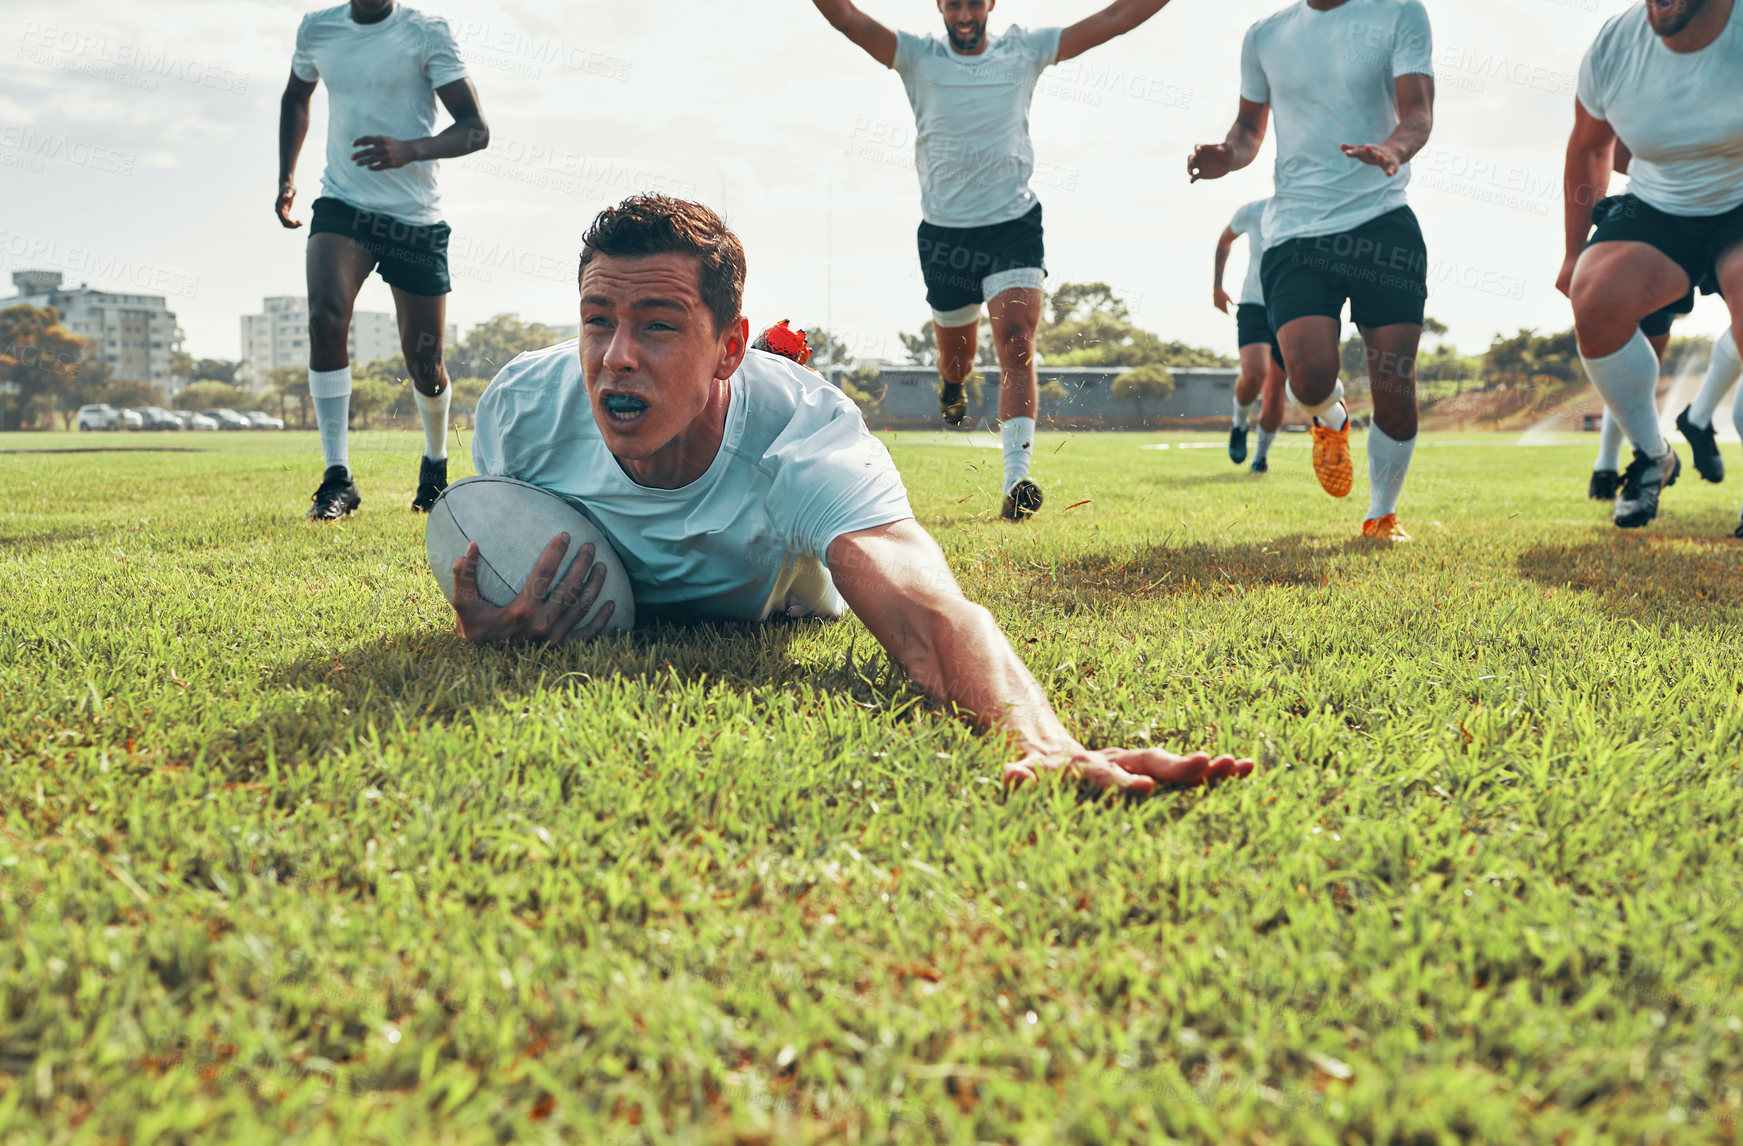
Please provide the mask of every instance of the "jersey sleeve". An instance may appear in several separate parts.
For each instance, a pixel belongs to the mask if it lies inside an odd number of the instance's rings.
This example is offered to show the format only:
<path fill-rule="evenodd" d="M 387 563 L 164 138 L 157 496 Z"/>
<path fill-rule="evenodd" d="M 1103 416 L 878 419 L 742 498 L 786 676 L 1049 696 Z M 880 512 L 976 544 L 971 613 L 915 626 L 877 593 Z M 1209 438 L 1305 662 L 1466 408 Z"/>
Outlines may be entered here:
<path fill-rule="evenodd" d="M 1433 76 L 1433 53 L 1432 30 L 1427 11 L 1420 0 L 1406 0 L 1399 11 L 1393 44 L 1393 76 L 1418 75 Z"/>
<path fill-rule="evenodd" d="M 1583 58 L 1579 69 L 1576 90 L 1577 99 L 1591 116 L 1599 120 L 1607 120 L 1606 108 L 1598 75 L 1598 51 L 1604 39 L 1601 35 L 1591 46 Z"/>
<path fill-rule="evenodd" d="M 919 60 L 925 42 L 922 38 L 905 31 L 897 30 L 897 48 L 891 68 L 906 79 L 913 74 Z"/>
<path fill-rule="evenodd" d="M 792 551 L 823 559 L 834 540 L 846 534 L 907 519 L 913 516 L 903 484 L 886 446 L 869 432 L 857 408 L 844 394 L 830 386 L 809 387 L 791 424 L 769 447 L 769 456 L 780 467 L 768 493 L 769 514 L 787 536 Z"/>
<path fill-rule="evenodd" d="M 1059 27 L 1035 29 L 1025 35 L 1031 58 L 1035 60 L 1035 73 L 1037 77 L 1047 68 L 1057 63 L 1063 30 Z"/>
<path fill-rule="evenodd" d="M 1253 235 L 1257 232 L 1267 201 L 1259 200 L 1246 203 L 1235 212 L 1229 224 L 1229 229 L 1238 236 L 1246 236 Z"/>
<path fill-rule="evenodd" d="M 300 23 L 297 31 L 291 69 L 296 78 L 307 83 L 313 83 L 319 80 L 319 71 L 310 44 L 310 16 L 305 16 Z"/>
<path fill-rule="evenodd" d="M 446 19 L 432 18 L 428 21 L 424 41 L 424 73 L 432 88 L 439 88 L 467 77 L 467 70 L 459 55 L 457 45 Z"/>
<path fill-rule="evenodd" d="M 476 472 L 482 476 L 507 476 L 507 464 L 504 433 L 509 417 L 504 389 L 498 385 L 491 385 L 478 399 L 473 414 L 474 433 L 471 451 Z"/>
<path fill-rule="evenodd" d="M 1241 99 L 1254 103 L 1269 104 L 1271 97 L 1268 79 L 1259 57 L 1258 44 L 1258 24 L 1249 28 L 1243 40 L 1241 56 Z"/>

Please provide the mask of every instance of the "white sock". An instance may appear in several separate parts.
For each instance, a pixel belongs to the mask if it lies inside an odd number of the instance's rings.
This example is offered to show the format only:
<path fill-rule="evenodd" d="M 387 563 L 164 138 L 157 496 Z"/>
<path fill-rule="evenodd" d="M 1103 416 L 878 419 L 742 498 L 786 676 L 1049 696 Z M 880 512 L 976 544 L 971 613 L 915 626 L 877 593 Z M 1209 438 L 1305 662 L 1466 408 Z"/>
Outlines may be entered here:
<path fill-rule="evenodd" d="M 1599 453 L 1594 465 L 1594 472 L 1601 471 L 1619 472 L 1621 467 L 1620 462 L 1620 453 L 1623 436 L 1621 428 L 1612 411 L 1606 406 L 1602 417 L 1599 448 Z"/>
<path fill-rule="evenodd" d="M 432 460 L 442 460 L 447 458 L 446 440 L 451 399 L 451 387 L 445 387 L 439 395 L 432 397 L 425 395 L 413 386 L 414 397 L 421 417 L 426 438 L 424 456 Z"/>
<path fill-rule="evenodd" d="M 1585 370 L 1633 445 L 1654 459 L 1662 458 L 1669 447 L 1664 440 L 1659 427 L 1659 414 L 1656 404 L 1656 389 L 1659 376 L 1659 362 L 1645 334 L 1636 329 L 1625 347 L 1608 356 L 1596 360 L 1581 355 Z"/>
<path fill-rule="evenodd" d="M 1732 331 L 1728 328 L 1715 342 L 1708 370 L 1701 389 L 1690 406 L 1689 421 L 1697 427 L 1709 428 L 1719 403 L 1737 382 L 1743 368 Z"/>
<path fill-rule="evenodd" d="M 1343 430 L 1348 421 L 1347 409 L 1343 406 L 1344 388 L 1341 379 L 1336 383 L 1331 394 L 1319 404 L 1309 404 L 1303 401 L 1299 393 L 1294 391 L 1294 380 L 1290 379 L 1290 386 L 1298 404 L 1312 417 L 1316 417 L 1329 428 L 1335 431 Z"/>
<path fill-rule="evenodd" d="M 1408 472 L 1416 442 L 1415 436 L 1405 442 L 1394 439 L 1371 421 L 1367 441 L 1369 464 L 1371 499 L 1367 520 L 1375 520 L 1395 511 Z"/>
<path fill-rule="evenodd" d="M 1267 460 L 1269 448 L 1277 435 L 1277 431 L 1266 431 L 1261 427 L 1257 432 L 1254 461 Z"/>
<path fill-rule="evenodd" d="M 1033 441 L 1036 422 L 1034 418 L 1016 417 L 1003 420 L 1001 427 L 1001 436 L 1004 467 L 1004 489 L 1007 493 L 1013 485 L 1029 475 Z"/>
<path fill-rule="evenodd" d="M 308 370 L 310 394 L 316 415 L 322 449 L 326 467 L 341 466 L 348 468 L 348 413 L 352 382 L 351 369 L 349 365 L 337 369 L 324 371 Z"/>
<path fill-rule="evenodd" d="M 1733 396 L 1732 411 L 1733 422 L 1741 439 L 1743 437 L 1743 390 Z"/>
<path fill-rule="evenodd" d="M 1233 428 L 1245 430 L 1249 428 L 1252 416 L 1259 411 L 1260 402 L 1256 401 L 1243 406 L 1236 397 L 1233 401 Z"/>

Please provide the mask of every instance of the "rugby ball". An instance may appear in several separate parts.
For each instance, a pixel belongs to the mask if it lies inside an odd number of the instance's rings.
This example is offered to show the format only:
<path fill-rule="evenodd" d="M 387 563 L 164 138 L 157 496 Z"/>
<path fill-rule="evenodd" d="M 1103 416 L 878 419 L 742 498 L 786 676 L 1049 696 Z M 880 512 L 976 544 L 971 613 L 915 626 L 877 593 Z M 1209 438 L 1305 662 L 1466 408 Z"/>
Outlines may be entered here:
<path fill-rule="evenodd" d="M 622 562 L 598 527 L 563 498 L 538 486 L 505 477 L 480 476 L 463 479 L 450 485 L 429 511 L 425 542 L 430 568 L 447 601 L 454 600 L 454 563 L 467 552 L 469 542 L 477 541 L 480 552 L 476 575 L 481 596 L 496 607 L 507 606 L 519 595 L 545 547 L 560 533 L 569 533 L 571 540 L 552 585 L 560 584 L 579 550 L 590 541 L 595 547 L 595 561 L 606 566 L 605 583 L 592 610 L 575 628 L 584 628 L 609 601 L 617 604 L 603 632 L 629 630 L 636 617 L 632 590 Z"/>

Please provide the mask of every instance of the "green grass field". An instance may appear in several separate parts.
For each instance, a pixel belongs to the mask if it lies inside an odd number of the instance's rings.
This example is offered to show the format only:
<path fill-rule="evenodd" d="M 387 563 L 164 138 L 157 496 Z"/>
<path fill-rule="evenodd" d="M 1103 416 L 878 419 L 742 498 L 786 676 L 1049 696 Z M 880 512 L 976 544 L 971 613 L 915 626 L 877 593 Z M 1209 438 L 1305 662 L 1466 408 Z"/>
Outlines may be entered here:
<path fill-rule="evenodd" d="M 1687 469 L 1656 525 L 1624 537 L 1583 496 L 1591 442 L 1535 449 L 1481 436 L 1424 440 L 1401 515 L 1417 544 L 1387 551 L 1355 542 L 1367 490 L 1333 503 L 1313 483 L 1303 436 L 1285 438 L 1268 478 L 1251 478 L 1217 449 L 1142 451 L 1155 435 L 1042 436 L 1037 468 L 1050 508 L 1025 528 L 995 521 L 996 453 L 903 434 L 892 444 L 921 517 L 1088 742 L 1205 746 L 1259 757 L 1254 777 L 1211 791 L 1101 800 L 1058 782 L 1012 792 L 997 782 L 1006 753 L 918 695 L 855 622 L 666 629 L 558 652 L 464 647 L 424 565 L 411 434 L 357 435 L 363 512 L 333 528 L 299 519 L 320 469 L 312 435 L 0 436 L 0 1142 L 955 1142 L 1436 1143 L 1735 1142 L 1743 1131 L 1743 543 L 1728 540 L 1743 482 L 1706 487 Z"/>

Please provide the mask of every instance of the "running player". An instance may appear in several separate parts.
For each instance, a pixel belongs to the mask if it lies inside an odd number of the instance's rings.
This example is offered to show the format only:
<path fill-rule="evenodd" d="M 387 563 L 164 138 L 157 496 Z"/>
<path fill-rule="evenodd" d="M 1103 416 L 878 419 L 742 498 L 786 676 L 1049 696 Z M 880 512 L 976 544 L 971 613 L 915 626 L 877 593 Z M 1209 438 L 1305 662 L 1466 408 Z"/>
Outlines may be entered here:
<path fill-rule="evenodd" d="M 746 262 L 743 247 L 713 211 L 694 203 L 641 195 L 601 213 L 586 233 L 580 258 L 580 339 L 520 356 L 497 375 L 478 403 L 472 453 L 479 472 L 530 481 L 586 508 L 623 562 L 640 612 L 757 622 L 778 614 L 839 617 L 850 609 L 922 689 L 1008 741 L 1013 751 L 1003 777 L 1016 784 L 1054 771 L 1103 787 L 1143 793 L 1160 784 L 1202 783 L 1249 774 L 1252 761 L 1199 753 L 1180 757 L 1158 749 L 1087 748 L 1072 736 L 989 612 L 964 596 L 935 540 L 916 523 L 893 459 L 844 393 L 779 355 L 746 349 L 750 331 L 741 311 Z M 477 593 L 478 546 L 456 561 L 453 603 L 460 633 L 474 643 L 560 643 L 572 634 L 587 640 L 609 619 L 610 605 L 587 628 L 576 628 L 596 602 L 605 571 L 583 547 L 561 584 L 553 576 L 569 542 L 553 538 L 520 598 L 506 608 L 493 608 Z"/>
<path fill-rule="evenodd" d="M 1656 390 L 1660 366 L 1639 321 L 1707 281 L 1728 299 L 1735 327 L 1743 294 L 1743 103 L 1734 98 L 1736 76 L 1743 73 L 1743 18 L 1735 14 L 1735 0 L 1647 0 L 1608 21 L 1582 61 L 1565 171 L 1566 255 L 1556 284 L 1571 300 L 1584 368 L 1635 449 L 1613 511 L 1618 528 L 1643 527 L 1658 515 L 1663 490 L 1677 478 L 1681 463 L 1659 430 Z M 1588 208 L 1607 188 L 1619 138 L 1631 151 L 1630 188 L 1604 210 L 1588 243 Z"/>
<path fill-rule="evenodd" d="M 1623 433 L 1612 411 L 1606 405 L 1601 422 L 1599 451 L 1588 489 L 1588 497 L 1593 500 L 1614 501 L 1621 484 L 1620 451 Z M 1695 300 L 1693 290 L 1685 297 L 1643 319 L 1640 325 L 1662 367 L 1674 320 L 1692 311 Z M 1632 156 L 1625 145 L 1618 141 L 1614 149 L 1613 170 L 1619 174 L 1627 174 Z M 1601 200 L 1594 209 L 1592 223 L 1596 224 L 1615 202 L 1614 198 Z"/>
<path fill-rule="evenodd" d="M 997 0 L 936 0 L 947 30 L 944 39 L 895 32 L 859 10 L 851 0 L 812 0 L 827 21 L 880 63 L 901 75 L 917 121 L 916 162 L 920 180 L 923 218 L 918 235 L 919 254 L 937 341 L 941 412 L 947 424 L 960 425 L 968 411 L 964 385 L 974 366 L 982 304 L 986 303 L 1001 371 L 999 406 L 1004 464 L 1002 516 L 1010 520 L 1026 520 L 1042 507 L 1042 491 L 1029 476 L 1037 403 L 1033 340 L 1043 304 L 1044 258 L 1042 207 L 1029 186 L 1035 159 L 1028 126 L 1029 107 L 1040 73 L 1141 25 L 1164 7 L 1168 0 L 1117 0 L 1101 11 L 1066 28 L 1011 29 L 989 38 L 986 22 Z"/>
<path fill-rule="evenodd" d="M 1420 228 L 1405 199 L 1411 158 L 1427 143 L 1433 122 L 1432 40 L 1429 19 L 1420 0 L 1303 0 L 1252 25 L 1243 43 L 1240 109 L 1224 143 L 1199 145 L 1187 161 L 1192 180 L 1218 178 L 1249 165 L 1258 153 L 1272 112 L 1276 114 L 1278 145 L 1274 193 L 1264 223 L 1263 291 L 1295 398 L 1313 417 L 1313 466 L 1323 488 L 1334 497 L 1347 496 L 1353 484 L 1348 415 L 1338 377 L 1340 319 L 1345 300 L 1365 345 L 1374 410 L 1368 441 L 1371 499 L 1362 534 L 1387 541 L 1409 541 L 1395 513 L 1418 435 L 1415 364 L 1426 304 L 1427 252 Z"/>
<path fill-rule="evenodd" d="M 1268 451 L 1280 427 L 1283 414 L 1285 376 L 1281 354 L 1265 308 L 1260 272 L 1264 248 L 1262 226 L 1267 200 L 1258 200 L 1240 207 L 1220 237 L 1216 249 L 1213 294 L 1213 305 L 1227 315 L 1231 298 L 1223 286 L 1223 277 L 1233 242 L 1243 235 L 1248 237 L 1248 267 L 1236 312 L 1240 374 L 1235 387 L 1233 419 L 1228 455 L 1237 466 L 1247 458 L 1247 439 L 1253 414 L 1259 414 L 1259 432 L 1250 472 L 1268 473 Z"/>
<path fill-rule="evenodd" d="M 450 228 L 440 217 L 435 161 L 476 152 L 488 144 L 489 132 L 447 23 L 392 0 L 350 0 L 347 4 L 306 14 L 298 30 L 290 78 L 281 101 L 277 217 L 286 229 L 302 227 L 289 214 L 296 192 L 293 175 L 309 125 L 311 96 L 321 78 L 329 84 L 329 117 L 322 196 L 315 201 L 306 258 L 310 338 L 309 383 L 326 467 L 307 516 L 320 522 L 344 517 L 362 503 L 348 465 L 347 429 L 352 378 L 347 346 L 354 301 L 373 269 L 392 287 L 403 354 L 426 436 L 413 510 L 427 512 L 447 484 L 447 423 L 451 397 L 443 361 Z M 434 136 L 437 97 L 455 122 Z"/>

